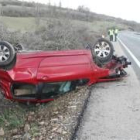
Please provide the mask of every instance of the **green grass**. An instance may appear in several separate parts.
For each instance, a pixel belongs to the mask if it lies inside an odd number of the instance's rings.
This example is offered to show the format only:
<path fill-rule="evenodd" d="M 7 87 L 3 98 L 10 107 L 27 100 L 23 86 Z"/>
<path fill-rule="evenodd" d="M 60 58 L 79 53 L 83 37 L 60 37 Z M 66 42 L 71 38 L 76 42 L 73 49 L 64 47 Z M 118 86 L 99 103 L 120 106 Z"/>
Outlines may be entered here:
<path fill-rule="evenodd" d="M 6 25 L 8 29 L 14 31 L 12 30 L 16 31 L 14 30 L 19 30 L 23 32 L 30 31 L 28 30 L 32 31 L 35 30 L 36 26 L 35 22 L 35 18 L 31 17 L 0 17 L 0 22 L 1 22 Z"/>
<path fill-rule="evenodd" d="M 15 128 L 17 128 L 24 125 L 25 124 L 25 120 L 28 113 L 28 112 L 33 111 L 34 111 L 38 108 L 34 106 L 20 105 L 11 105 L 11 107 L 7 107 L 7 110 L 5 107 L 3 110 L 0 114 L 0 127 L 2 127 L 6 130 L 11 130 Z"/>
<path fill-rule="evenodd" d="M 15 110 L 17 109 L 13 110 L 7 109 L 8 110 L 4 110 L 4 111 L 0 116 L 0 126 L 5 127 L 3 128 L 11 129 L 16 128 L 24 124 L 25 118 L 24 117 L 25 111 L 21 109 Z"/>

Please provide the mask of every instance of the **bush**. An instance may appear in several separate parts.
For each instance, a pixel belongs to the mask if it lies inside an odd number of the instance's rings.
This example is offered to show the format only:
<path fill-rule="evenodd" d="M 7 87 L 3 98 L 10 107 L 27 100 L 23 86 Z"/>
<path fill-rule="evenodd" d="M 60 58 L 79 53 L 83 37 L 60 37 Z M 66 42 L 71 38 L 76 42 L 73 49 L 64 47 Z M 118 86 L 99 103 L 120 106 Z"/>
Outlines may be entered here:
<path fill-rule="evenodd" d="M 77 10 L 81 12 L 82 12 L 86 13 L 90 11 L 89 8 L 82 5 L 83 6 L 79 6 Z"/>
<path fill-rule="evenodd" d="M 7 41 L 11 43 L 11 44 L 15 44 L 21 40 L 22 39 L 22 35 L 19 31 L 13 32 L 8 31 L 6 27 L 6 26 L 1 23 L 0 24 L 0 40 L 5 41 Z"/>
<path fill-rule="evenodd" d="M 87 27 L 83 26 L 85 25 L 74 24 L 69 21 L 70 20 L 63 19 L 59 19 L 57 20 L 49 20 L 45 22 L 48 24 L 45 24 L 39 25 L 38 29 L 34 32 L 28 32 L 23 34 L 20 32 L 12 32 L 8 31 L 6 27 L 4 25 L 0 24 L 0 39 L 8 41 L 14 45 L 14 44 L 19 43 L 23 44 L 26 49 L 39 50 L 63 50 L 78 49 L 82 49 L 86 47 L 88 43 L 92 44 L 94 43 L 97 37 L 97 35 L 88 31 Z"/>
<path fill-rule="evenodd" d="M 25 41 L 21 43 L 23 44 L 24 43 L 27 48 L 32 49 L 54 50 L 58 50 L 81 49 L 83 48 L 89 43 L 93 44 L 97 36 L 94 34 L 89 33 L 88 29 L 82 25 L 81 26 L 72 24 L 69 20 L 60 19 L 58 20 L 51 20 L 47 21 L 47 25 L 43 25 L 38 28 L 35 32 L 31 33 L 27 33 L 23 35 L 22 41 Z"/>

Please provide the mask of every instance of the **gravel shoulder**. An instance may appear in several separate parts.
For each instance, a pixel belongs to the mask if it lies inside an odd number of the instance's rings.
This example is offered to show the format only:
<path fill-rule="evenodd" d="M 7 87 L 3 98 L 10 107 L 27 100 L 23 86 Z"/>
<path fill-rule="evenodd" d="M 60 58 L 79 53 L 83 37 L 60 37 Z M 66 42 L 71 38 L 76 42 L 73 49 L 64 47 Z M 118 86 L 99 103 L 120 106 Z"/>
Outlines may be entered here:
<path fill-rule="evenodd" d="M 136 140 L 140 139 L 140 88 L 140 84 L 131 66 L 129 68 L 125 70 L 128 72 L 129 76 L 120 81 L 116 82 L 112 82 L 96 84 L 92 91 L 90 99 L 81 124 L 77 133 L 77 135 L 76 139 L 79 140 L 132 140 Z M 119 44 L 114 42 L 114 46 L 117 54 L 124 54 Z"/>

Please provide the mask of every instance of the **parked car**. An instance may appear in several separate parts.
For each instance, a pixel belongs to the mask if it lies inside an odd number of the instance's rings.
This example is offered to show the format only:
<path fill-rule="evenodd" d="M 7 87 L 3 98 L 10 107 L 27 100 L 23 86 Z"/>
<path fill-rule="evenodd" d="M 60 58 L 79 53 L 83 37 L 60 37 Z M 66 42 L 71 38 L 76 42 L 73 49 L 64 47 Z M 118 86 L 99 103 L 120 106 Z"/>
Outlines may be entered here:
<path fill-rule="evenodd" d="M 117 80 L 125 76 L 126 76 L 126 71 L 125 73 L 124 68 L 131 64 L 125 57 L 117 57 L 113 55 L 114 50 L 112 43 L 105 39 L 101 38 L 92 46 L 88 46 L 88 49 L 82 50 L 77 50 L 55 51 L 27 51 L 21 50 L 22 47 L 20 45 L 20 49 L 14 47 L 10 43 L 6 42 L 0 42 L 0 86 L 1 92 L 6 98 L 14 101 L 25 102 L 46 102 L 54 100 L 54 98 L 61 95 L 76 89 L 77 86 L 87 85 L 91 85 L 98 82 L 111 81 Z"/>

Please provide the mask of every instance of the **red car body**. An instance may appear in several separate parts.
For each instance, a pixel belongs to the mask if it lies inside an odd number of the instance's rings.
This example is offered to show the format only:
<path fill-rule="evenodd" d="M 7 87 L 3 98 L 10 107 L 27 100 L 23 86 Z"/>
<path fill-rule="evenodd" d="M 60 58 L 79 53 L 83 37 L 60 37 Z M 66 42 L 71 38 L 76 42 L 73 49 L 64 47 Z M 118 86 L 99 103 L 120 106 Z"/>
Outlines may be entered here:
<path fill-rule="evenodd" d="M 0 87 L 2 92 L 6 98 L 11 100 L 23 102 L 44 102 L 51 101 L 54 99 L 50 96 L 45 98 L 40 98 L 40 96 L 28 97 L 16 97 L 14 94 L 13 88 L 13 84 L 28 84 L 35 85 L 35 87 L 41 83 L 53 83 L 69 81 L 77 81 L 86 80 L 85 84 L 91 85 L 97 82 L 107 81 L 112 80 L 116 80 L 116 78 L 112 78 L 111 76 L 118 73 L 115 72 L 120 69 L 120 72 L 123 68 L 127 66 L 127 63 L 122 63 L 115 58 L 116 59 L 113 59 L 102 67 L 97 66 L 93 60 L 93 58 L 90 50 L 69 50 L 67 51 L 57 51 L 45 52 L 41 51 L 39 52 L 26 52 L 17 53 L 16 60 L 16 62 L 13 68 L 9 70 L 6 70 L 0 69 Z M 40 93 L 35 93 L 38 94 L 42 94 Z"/>

